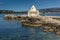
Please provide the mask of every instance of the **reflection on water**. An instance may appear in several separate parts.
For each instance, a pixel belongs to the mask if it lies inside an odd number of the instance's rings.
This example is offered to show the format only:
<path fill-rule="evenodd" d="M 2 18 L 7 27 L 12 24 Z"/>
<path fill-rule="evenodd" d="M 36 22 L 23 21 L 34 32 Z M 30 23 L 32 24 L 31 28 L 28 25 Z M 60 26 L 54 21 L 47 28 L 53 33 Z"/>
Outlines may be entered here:
<path fill-rule="evenodd" d="M 0 14 L 0 40 L 60 40 L 60 36 L 58 36 L 53 32 L 48 32 L 50 33 L 43 32 L 43 28 L 37 28 L 29 27 L 25 27 L 21 25 L 21 21 L 19 20 L 11 20 L 7 21 L 9 20 L 4 20 L 3 18 L 4 14 Z"/>

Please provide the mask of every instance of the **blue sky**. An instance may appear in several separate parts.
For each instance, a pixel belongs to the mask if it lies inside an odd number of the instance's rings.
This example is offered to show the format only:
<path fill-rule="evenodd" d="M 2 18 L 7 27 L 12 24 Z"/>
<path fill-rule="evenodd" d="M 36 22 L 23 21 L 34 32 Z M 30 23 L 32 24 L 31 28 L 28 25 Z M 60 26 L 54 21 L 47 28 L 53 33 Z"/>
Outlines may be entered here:
<path fill-rule="evenodd" d="M 30 9 L 32 5 L 35 5 L 37 9 L 41 9 L 50 8 L 60 8 L 60 0 L 0 0 L 0 10 L 8 10 L 21 11 L 25 11 Z"/>

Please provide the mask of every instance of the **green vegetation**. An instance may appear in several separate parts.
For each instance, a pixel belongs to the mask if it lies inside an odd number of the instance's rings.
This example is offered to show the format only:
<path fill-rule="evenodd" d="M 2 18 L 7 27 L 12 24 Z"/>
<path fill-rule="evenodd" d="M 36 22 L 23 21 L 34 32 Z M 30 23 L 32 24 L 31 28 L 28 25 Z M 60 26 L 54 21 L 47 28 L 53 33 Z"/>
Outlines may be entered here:
<path fill-rule="evenodd" d="M 3 13 L 10 13 L 10 14 L 15 12 L 11 10 L 0 10 L 0 14 Z"/>
<path fill-rule="evenodd" d="M 26 14 L 28 12 L 26 11 L 18 12 L 11 10 L 0 10 L 0 14 L 4 14 L 2 13 L 7 14 L 17 14 L 15 13 L 20 14 L 18 13 L 22 14 L 20 13 L 24 14 L 22 13 Z"/>

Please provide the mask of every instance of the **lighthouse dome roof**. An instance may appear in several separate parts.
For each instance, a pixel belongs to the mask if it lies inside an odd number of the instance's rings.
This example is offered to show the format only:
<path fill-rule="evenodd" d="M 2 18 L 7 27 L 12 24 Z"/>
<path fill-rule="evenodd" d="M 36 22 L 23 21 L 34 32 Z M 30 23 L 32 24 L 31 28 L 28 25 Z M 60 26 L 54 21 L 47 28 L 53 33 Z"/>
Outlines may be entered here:
<path fill-rule="evenodd" d="M 36 11 L 36 8 L 33 4 L 30 11 Z"/>

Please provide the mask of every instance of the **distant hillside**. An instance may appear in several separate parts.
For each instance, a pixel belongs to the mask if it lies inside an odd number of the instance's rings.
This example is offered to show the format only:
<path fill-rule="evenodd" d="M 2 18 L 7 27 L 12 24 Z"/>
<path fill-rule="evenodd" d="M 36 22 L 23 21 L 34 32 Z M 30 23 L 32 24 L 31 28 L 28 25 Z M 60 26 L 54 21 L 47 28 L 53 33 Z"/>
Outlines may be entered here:
<path fill-rule="evenodd" d="M 23 13 L 27 13 L 27 11 L 17 12 L 13 10 L 0 10 L 0 14 L 16 14 Z"/>
<path fill-rule="evenodd" d="M 60 8 L 50 8 L 46 9 L 42 9 L 39 11 L 44 12 L 60 12 Z"/>
<path fill-rule="evenodd" d="M 38 9 L 40 12 L 45 13 L 58 13 L 56 12 L 60 13 L 60 8 L 50 8 L 46 9 Z M 17 12 L 12 10 L 0 10 L 0 14 L 3 13 L 9 13 L 7 14 L 12 13 L 27 13 L 28 11 Z"/>
<path fill-rule="evenodd" d="M 0 10 L 0 14 L 3 13 L 14 13 L 16 11 L 10 10 Z"/>

